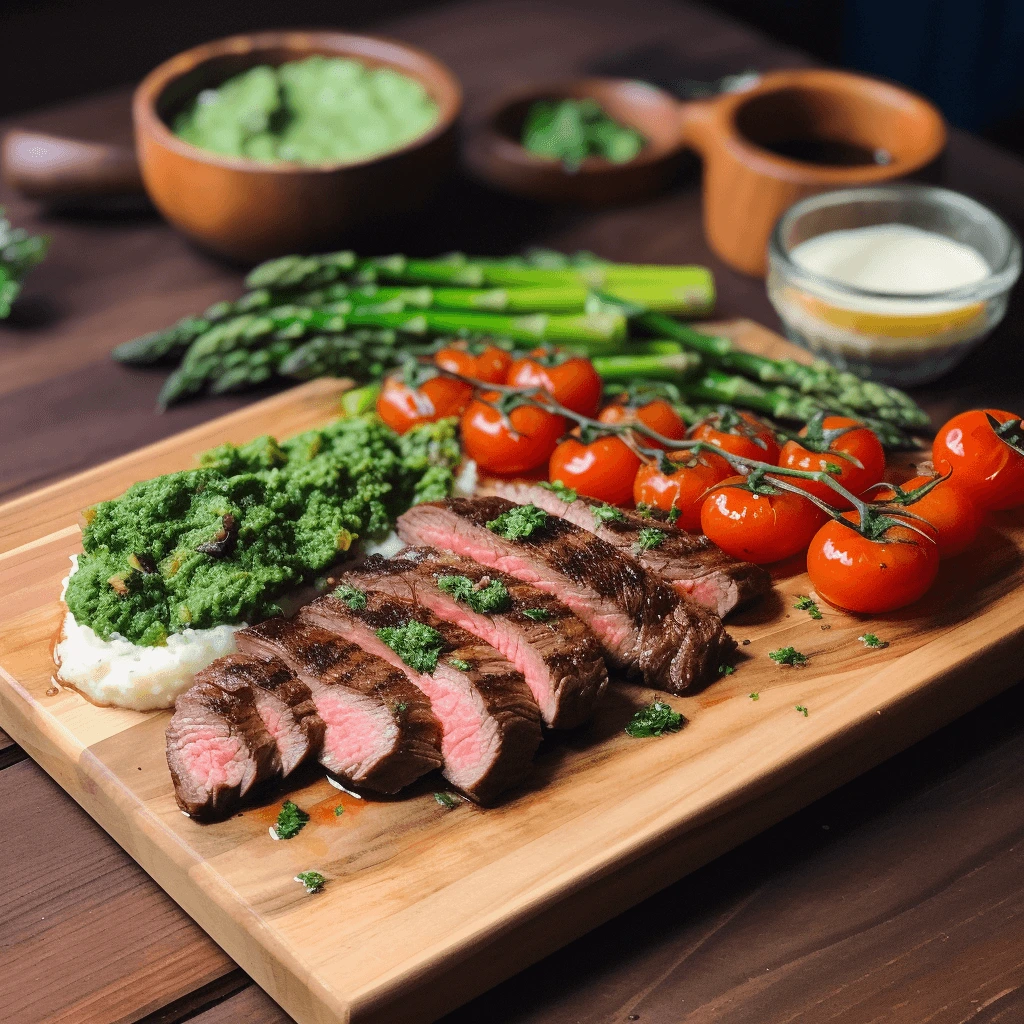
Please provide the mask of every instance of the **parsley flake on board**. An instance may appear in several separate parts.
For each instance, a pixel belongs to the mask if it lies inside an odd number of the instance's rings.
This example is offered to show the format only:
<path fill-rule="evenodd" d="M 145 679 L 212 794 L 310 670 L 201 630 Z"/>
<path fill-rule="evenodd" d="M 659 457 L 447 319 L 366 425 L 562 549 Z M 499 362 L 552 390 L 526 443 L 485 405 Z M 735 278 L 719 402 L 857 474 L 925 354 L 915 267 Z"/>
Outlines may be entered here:
<path fill-rule="evenodd" d="M 377 637 L 398 654 L 401 660 L 415 670 L 424 673 L 431 673 L 435 670 L 443 645 L 443 639 L 439 631 L 413 619 L 401 626 L 395 627 L 384 627 L 376 630 Z"/>
<path fill-rule="evenodd" d="M 551 617 L 550 612 L 542 608 L 530 608 L 522 610 L 522 614 L 534 621 L 539 622 L 547 622 Z"/>
<path fill-rule="evenodd" d="M 771 651 L 768 656 L 774 661 L 781 666 L 789 666 L 793 667 L 806 665 L 809 661 L 807 657 L 791 646 Z"/>
<path fill-rule="evenodd" d="M 512 508 L 495 519 L 486 524 L 487 528 L 507 540 L 514 541 L 528 538 L 545 525 L 549 515 L 532 503 Z"/>
<path fill-rule="evenodd" d="M 457 808 L 462 801 L 452 794 L 444 792 L 436 792 L 433 794 L 435 800 L 439 805 L 447 810 L 452 810 Z"/>
<path fill-rule="evenodd" d="M 748 695 L 751 700 L 755 701 L 759 700 L 759 692 L 752 692 Z"/>
<path fill-rule="evenodd" d="M 321 873 L 311 870 L 310 871 L 302 872 L 297 875 L 294 880 L 300 882 L 305 888 L 307 894 L 315 894 L 320 892 L 323 888 L 327 879 Z"/>
<path fill-rule="evenodd" d="M 637 738 L 653 736 L 660 736 L 667 732 L 675 732 L 681 728 L 683 721 L 683 716 L 666 703 L 661 701 L 656 701 L 633 714 L 625 729 L 626 733 L 632 737 Z"/>
<path fill-rule="evenodd" d="M 625 522 L 626 518 L 622 511 L 614 506 L 607 504 L 594 506 L 590 510 L 593 516 L 596 526 L 600 526 L 606 523 L 616 521 L 621 522 Z"/>
<path fill-rule="evenodd" d="M 346 605 L 349 609 L 357 611 L 365 609 L 367 605 L 367 598 L 365 592 L 349 584 L 342 584 L 333 591 L 333 596 Z"/>
<path fill-rule="evenodd" d="M 491 614 L 506 611 L 511 602 L 509 592 L 503 583 L 497 580 L 491 581 L 485 586 L 478 588 L 468 577 L 460 575 L 444 575 L 437 578 L 437 587 L 443 592 L 466 604 L 476 613 Z"/>
<path fill-rule="evenodd" d="M 800 713 L 802 713 L 805 718 L 809 716 L 809 712 L 808 708 L 802 705 L 798 705 L 794 708 Z"/>
<path fill-rule="evenodd" d="M 337 805 L 334 810 L 334 815 L 337 817 L 343 814 L 345 809 L 343 805 Z"/>
<path fill-rule="evenodd" d="M 882 649 L 889 646 L 888 641 L 883 641 L 876 635 L 872 633 L 865 633 L 857 639 L 862 641 L 866 647 L 876 649 Z"/>
<path fill-rule="evenodd" d="M 448 664 L 461 671 L 469 671 L 471 667 L 470 663 L 466 660 L 455 658 L 449 658 Z"/>
<path fill-rule="evenodd" d="M 540 482 L 539 486 L 554 493 L 555 495 L 568 504 L 577 500 L 578 496 L 577 490 L 566 486 L 563 482 L 557 480 L 549 482 Z"/>
<path fill-rule="evenodd" d="M 718 673 L 720 677 L 730 675 L 735 672 L 735 666 L 724 664 L 718 667 Z"/>
<path fill-rule="evenodd" d="M 289 800 L 284 802 L 273 830 L 278 839 L 286 840 L 292 838 L 298 834 L 309 820 L 309 814 L 300 809 L 294 802 Z"/>
<path fill-rule="evenodd" d="M 640 530 L 637 535 L 636 545 L 642 551 L 656 548 L 665 540 L 665 535 L 663 531 L 659 529 L 649 527 L 645 527 Z"/>
<path fill-rule="evenodd" d="M 822 614 L 817 604 L 813 599 L 806 595 L 797 595 L 795 604 L 793 606 L 795 610 L 807 611 L 810 618 L 816 620 L 822 619 Z"/>

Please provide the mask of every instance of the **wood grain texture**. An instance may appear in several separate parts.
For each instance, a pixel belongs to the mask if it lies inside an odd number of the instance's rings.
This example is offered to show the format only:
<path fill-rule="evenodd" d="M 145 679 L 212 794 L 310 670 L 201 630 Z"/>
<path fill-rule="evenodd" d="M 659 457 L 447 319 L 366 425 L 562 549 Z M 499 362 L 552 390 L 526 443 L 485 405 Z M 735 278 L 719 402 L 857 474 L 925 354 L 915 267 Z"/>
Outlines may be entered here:
<path fill-rule="evenodd" d="M 94 708 L 68 689 L 52 694 L 50 646 L 62 612 L 53 595 L 79 542 L 74 510 L 135 480 L 140 470 L 186 465 L 195 453 L 195 435 L 161 443 L 143 459 L 127 458 L 5 507 L 19 530 L 24 508 L 38 505 L 39 540 L 23 542 L 0 557 L 0 598 L 9 612 L 0 630 L 0 722 L 297 1021 L 430 1021 L 724 852 L 1013 683 L 1024 642 L 1019 576 L 1024 525 L 1014 513 L 992 518 L 967 566 L 947 562 L 933 591 L 918 606 L 880 621 L 828 611 L 822 624 L 791 608 L 796 594 L 811 592 L 804 575 L 779 576 L 775 594 L 731 623 L 744 645 L 738 671 L 696 696 L 672 700 L 690 722 L 681 734 L 657 741 L 635 742 L 621 731 L 633 709 L 656 695 L 635 687 L 618 687 L 586 730 L 547 741 L 525 790 L 497 809 L 442 811 L 433 799 L 429 781 L 398 801 L 349 803 L 341 819 L 332 814 L 339 794 L 313 772 L 295 782 L 293 796 L 315 819 L 294 841 L 274 844 L 265 835 L 277 803 L 251 809 L 219 826 L 199 827 L 178 813 L 162 757 L 166 713 L 148 714 Z M 242 442 L 287 423 L 297 430 L 330 419 L 343 385 L 319 380 L 206 428 L 210 438 Z M 723 326 L 739 344 L 777 356 L 796 355 L 784 341 L 748 321 Z M 811 659 L 806 669 L 781 670 L 766 657 L 771 648 L 793 644 Z M 313 901 L 292 880 L 298 871 L 316 867 L 332 881 Z M 856 638 L 867 629 L 890 641 L 885 651 L 867 651 Z"/>

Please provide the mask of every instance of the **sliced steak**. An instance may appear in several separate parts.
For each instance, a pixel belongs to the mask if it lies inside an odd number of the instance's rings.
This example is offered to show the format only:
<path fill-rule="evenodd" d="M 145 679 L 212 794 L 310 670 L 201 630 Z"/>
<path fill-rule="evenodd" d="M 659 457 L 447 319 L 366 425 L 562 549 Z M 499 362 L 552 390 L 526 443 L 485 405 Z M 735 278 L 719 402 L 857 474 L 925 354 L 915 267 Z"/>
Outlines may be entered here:
<path fill-rule="evenodd" d="M 582 496 L 568 503 L 556 493 L 539 485 L 525 482 L 499 482 L 494 489 L 498 494 L 519 504 L 532 503 L 550 513 L 561 517 L 594 534 L 614 547 L 634 554 L 645 567 L 665 577 L 675 588 L 723 617 L 733 610 L 762 596 L 771 589 L 771 577 L 766 570 L 751 563 L 734 560 L 703 535 L 689 533 L 658 519 L 646 518 L 632 511 L 620 509 L 621 518 L 611 520 L 594 518 L 593 508 L 605 504 Z M 661 530 L 665 538 L 655 547 L 641 551 L 637 543 L 640 530 L 653 527 Z"/>
<path fill-rule="evenodd" d="M 500 496 L 471 499 L 453 498 L 414 506 L 397 520 L 398 533 L 407 543 L 446 549 L 516 577 L 554 595 L 591 626 L 604 647 L 610 665 L 658 689 L 678 694 L 717 677 L 719 667 L 735 647 L 717 615 L 676 592 L 668 583 L 604 541 L 564 519 L 551 515 L 527 537 L 508 541 L 486 525 L 517 506 Z"/>
<path fill-rule="evenodd" d="M 308 757 L 321 749 L 326 727 L 316 710 L 309 686 L 299 680 L 287 666 L 277 658 L 260 659 L 245 655 L 229 655 L 219 659 L 200 675 L 229 692 L 245 686 L 252 687 L 257 710 L 267 730 L 275 741 L 279 759 L 278 769 L 282 776 L 287 776 Z"/>
<path fill-rule="evenodd" d="M 333 629 L 401 670 L 428 697 L 443 729 L 444 774 L 449 781 L 477 802 L 488 804 L 526 776 L 541 738 L 540 713 L 522 674 L 493 648 L 458 627 L 440 619 L 427 610 L 380 593 L 369 592 L 365 608 L 352 609 L 331 594 L 316 600 L 301 611 L 300 619 Z M 438 632 L 442 648 L 433 671 L 420 671 L 406 664 L 376 633 L 384 627 L 404 627 L 413 619 Z"/>
<path fill-rule="evenodd" d="M 257 657 L 276 656 L 309 687 L 317 711 L 327 726 L 318 759 L 327 769 L 354 784 L 385 793 L 393 793 L 441 764 L 441 728 L 422 693 L 386 662 L 363 651 L 360 647 L 310 623 L 274 618 L 236 633 L 239 650 Z"/>
<path fill-rule="evenodd" d="M 256 706 L 253 687 L 243 683 L 228 692 L 211 679 L 209 668 L 197 675 L 195 684 L 176 700 L 175 709 L 166 731 L 166 755 L 178 805 L 188 815 L 200 821 L 221 820 L 231 814 L 254 785 L 274 776 L 280 763 L 276 743 L 265 727 Z"/>
<path fill-rule="evenodd" d="M 374 591 L 413 601 L 447 621 L 456 624 L 498 650 L 522 672 L 547 725 L 554 728 L 573 728 L 588 720 L 607 683 L 607 671 L 600 643 L 591 628 L 556 598 L 509 575 L 486 568 L 469 559 L 430 548 L 407 548 L 392 560 L 374 556 L 344 575 L 341 581 L 364 591 Z M 479 589 L 498 582 L 508 590 L 509 604 L 500 611 L 479 612 L 439 587 L 440 578 L 463 576 Z"/>

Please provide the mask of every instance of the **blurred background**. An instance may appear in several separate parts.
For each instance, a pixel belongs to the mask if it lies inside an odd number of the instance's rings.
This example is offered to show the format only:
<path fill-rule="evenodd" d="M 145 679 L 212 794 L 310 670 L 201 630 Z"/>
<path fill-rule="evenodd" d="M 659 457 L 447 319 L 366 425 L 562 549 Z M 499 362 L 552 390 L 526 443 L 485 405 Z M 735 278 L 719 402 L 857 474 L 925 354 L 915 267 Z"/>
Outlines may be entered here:
<path fill-rule="evenodd" d="M 1024 153 L 1024 4 L 1021 0 L 705 0 L 705 5 L 756 27 L 780 41 L 804 50 L 823 61 L 899 81 L 931 97 L 953 125 L 980 134 L 1016 152 Z M 293 0 L 283 7 L 279 0 L 247 0 L 246 4 L 180 0 L 172 4 L 141 4 L 127 0 L 0 0 L 0 37 L 4 53 L 0 66 L 0 115 L 17 113 L 79 95 L 135 82 L 159 62 L 185 48 L 232 32 L 289 26 L 362 28 L 401 14 L 441 5 L 435 0 Z M 672 73 L 700 79 L 742 68 L 672 68 Z"/>

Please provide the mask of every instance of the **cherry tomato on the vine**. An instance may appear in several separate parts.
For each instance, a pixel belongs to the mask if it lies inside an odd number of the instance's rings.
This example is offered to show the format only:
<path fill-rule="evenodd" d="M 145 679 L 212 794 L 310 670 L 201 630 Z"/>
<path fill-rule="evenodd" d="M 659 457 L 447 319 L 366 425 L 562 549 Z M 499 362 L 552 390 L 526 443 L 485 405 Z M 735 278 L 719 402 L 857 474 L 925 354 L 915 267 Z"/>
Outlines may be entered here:
<path fill-rule="evenodd" d="M 567 408 L 584 416 L 593 416 L 598 410 L 603 390 L 602 381 L 588 358 L 572 356 L 565 358 L 557 354 L 550 355 L 539 349 L 529 357 L 516 360 L 508 370 L 507 384 L 517 387 L 539 387 L 552 394 L 557 401 Z"/>
<path fill-rule="evenodd" d="M 843 486 L 855 495 L 861 496 L 868 487 L 882 480 L 885 468 L 884 451 L 878 436 L 855 420 L 839 416 L 826 416 L 818 430 L 814 423 L 800 430 L 801 438 L 808 438 L 808 444 L 814 451 L 794 440 L 787 441 L 782 448 L 778 462 L 781 467 L 811 472 L 822 472 L 828 464 L 839 467 L 840 473 L 831 475 Z M 793 477 L 790 482 L 838 509 L 848 509 L 853 506 L 825 483 Z M 828 431 L 852 428 L 828 440 Z M 851 456 L 859 462 L 860 466 L 841 455 Z"/>
<path fill-rule="evenodd" d="M 461 432 L 464 451 L 485 471 L 502 474 L 511 474 L 532 469 L 546 462 L 555 448 L 566 427 L 564 418 L 532 405 L 518 405 L 510 410 L 506 419 L 495 405 L 500 402 L 501 396 L 494 392 L 486 392 L 470 404 L 461 421 Z"/>
<path fill-rule="evenodd" d="M 683 530 L 695 531 L 700 529 L 701 507 L 710 489 L 725 477 L 723 472 L 700 457 L 681 453 L 664 457 L 659 464 L 643 464 L 637 472 L 633 487 L 634 500 L 665 511 L 680 510 L 676 525 Z"/>
<path fill-rule="evenodd" d="M 730 453 L 749 459 L 772 464 L 778 464 L 780 449 L 772 428 L 748 411 L 729 412 L 716 414 L 695 425 L 690 434 L 692 439 L 712 444 Z M 722 458 L 722 466 L 731 474 L 736 471 Z M 704 457 L 710 461 L 716 461 L 717 457 L 705 452 Z"/>
<path fill-rule="evenodd" d="M 734 558 L 759 564 L 776 562 L 805 550 L 828 516 L 806 497 L 786 490 L 773 488 L 775 493 L 752 493 L 742 476 L 733 476 L 719 484 L 702 503 L 700 520 L 702 529 L 709 539 Z"/>
<path fill-rule="evenodd" d="M 478 354 L 474 354 L 466 349 L 455 345 L 449 345 L 434 354 L 434 363 L 447 370 L 482 382 L 504 384 L 513 359 L 508 352 L 494 345 L 488 345 Z"/>
<path fill-rule="evenodd" d="M 469 403 L 473 390 L 471 386 L 444 376 L 434 376 L 415 387 L 409 384 L 398 374 L 386 378 L 376 402 L 376 411 L 387 426 L 401 434 L 418 425 L 461 414 Z"/>
<path fill-rule="evenodd" d="M 982 523 L 983 513 L 977 507 L 968 492 L 951 478 L 941 481 L 919 499 L 911 503 L 898 502 L 905 510 L 926 520 L 928 525 L 915 522 L 916 527 L 926 529 L 930 526 L 934 530 L 940 557 L 945 558 L 960 554 L 972 544 Z M 929 483 L 933 478 L 925 476 L 918 476 L 901 485 L 901 490 L 906 494 Z M 880 488 L 871 493 L 875 500 L 891 501 L 897 494 L 890 488 Z"/>
<path fill-rule="evenodd" d="M 653 431 L 670 440 L 684 440 L 686 430 L 685 423 L 667 400 L 656 398 L 636 406 L 624 401 L 613 402 L 601 410 L 597 418 L 600 422 L 613 425 L 639 422 Z M 638 438 L 642 446 L 664 448 L 664 445 L 642 434 L 637 434 Z"/>
<path fill-rule="evenodd" d="M 996 433 L 988 419 L 989 414 L 1001 424 L 1019 423 L 1020 417 L 1006 411 L 991 409 L 965 412 L 952 418 L 939 430 L 933 445 L 933 463 L 937 472 L 944 473 L 953 470 L 952 482 L 967 490 L 972 500 L 982 509 L 1002 510 L 1024 504 L 1024 457 Z M 1006 437 L 1017 436 L 1016 445 L 1020 447 L 1020 431 L 1010 427 Z"/>
<path fill-rule="evenodd" d="M 939 567 L 939 552 L 935 542 L 903 526 L 890 526 L 877 541 L 864 536 L 855 529 L 831 519 L 816 533 L 809 546 L 807 558 L 808 575 L 818 595 L 831 604 L 849 611 L 872 614 L 887 612 L 903 607 L 919 599 L 933 583 Z M 844 517 L 854 523 L 859 522 L 858 512 L 847 512 Z"/>
<path fill-rule="evenodd" d="M 559 482 L 583 495 L 616 505 L 628 504 L 632 497 L 634 479 L 641 464 L 640 458 L 618 437 L 605 435 L 587 444 L 577 437 L 570 437 L 561 442 L 552 454 L 549 463 L 549 480 Z"/>

